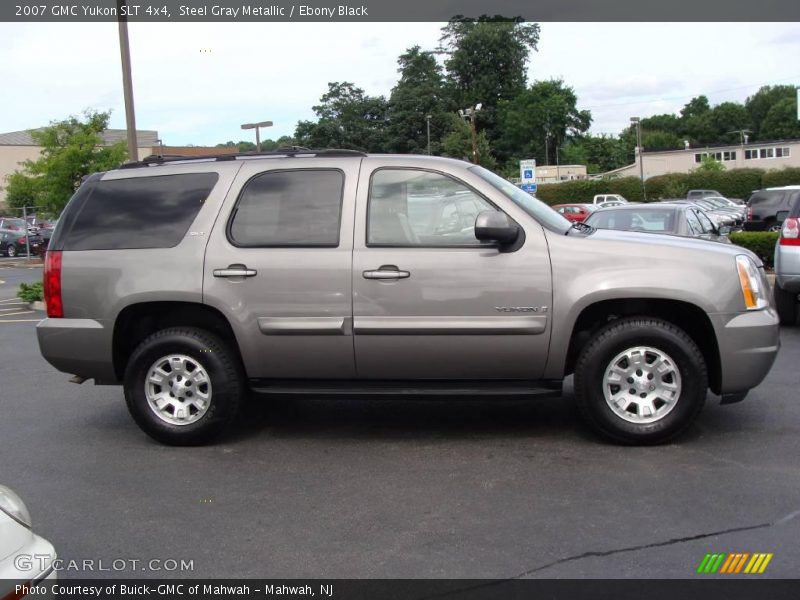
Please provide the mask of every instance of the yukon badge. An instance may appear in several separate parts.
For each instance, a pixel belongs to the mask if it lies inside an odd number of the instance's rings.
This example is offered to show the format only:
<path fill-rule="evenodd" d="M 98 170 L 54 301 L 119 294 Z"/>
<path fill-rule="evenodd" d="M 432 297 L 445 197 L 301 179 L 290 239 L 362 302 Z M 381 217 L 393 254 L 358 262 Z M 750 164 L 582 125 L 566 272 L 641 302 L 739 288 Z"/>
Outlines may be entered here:
<path fill-rule="evenodd" d="M 520 306 L 518 307 L 495 307 L 497 312 L 503 312 L 507 313 L 512 312 L 547 312 L 548 308 L 547 306 L 537 307 L 530 307 Z"/>

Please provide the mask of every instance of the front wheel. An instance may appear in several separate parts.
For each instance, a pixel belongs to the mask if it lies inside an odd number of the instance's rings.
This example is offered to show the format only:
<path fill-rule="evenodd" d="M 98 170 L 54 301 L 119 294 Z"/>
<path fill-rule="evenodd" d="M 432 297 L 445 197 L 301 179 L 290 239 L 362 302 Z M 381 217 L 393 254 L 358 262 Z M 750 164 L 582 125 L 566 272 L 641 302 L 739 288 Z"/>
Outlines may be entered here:
<path fill-rule="evenodd" d="M 662 443 L 678 435 L 689 426 L 704 404 L 708 382 L 704 357 L 695 343 L 684 331 L 663 320 L 643 317 L 617 319 L 602 328 L 580 353 L 575 370 L 575 397 L 582 417 L 591 428 L 605 437 L 620 443 L 643 445 Z"/>
<path fill-rule="evenodd" d="M 800 310 L 800 304 L 798 301 L 798 294 L 794 294 L 783 289 L 776 282 L 774 286 L 774 297 L 776 304 L 776 308 L 781 324 L 791 326 L 796 324 Z"/>
<path fill-rule="evenodd" d="M 134 351 L 128 363 L 124 378 L 124 389 L 127 406 L 133 418 L 142 430 L 157 441 L 170 445 L 197 445 L 207 443 L 221 435 L 236 419 L 245 396 L 244 374 L 238 357 L 222 339 L 202 329 L 187 327 L 160 330 L 146 338 Z"/>
<path fill-rule="evenodd" d="M 15 246 L 13 244 L 9 244 L 7 247 L 6 252 L 7 256 L 11 258 L 15 257 L 17 255 L 17 251 Z"/>

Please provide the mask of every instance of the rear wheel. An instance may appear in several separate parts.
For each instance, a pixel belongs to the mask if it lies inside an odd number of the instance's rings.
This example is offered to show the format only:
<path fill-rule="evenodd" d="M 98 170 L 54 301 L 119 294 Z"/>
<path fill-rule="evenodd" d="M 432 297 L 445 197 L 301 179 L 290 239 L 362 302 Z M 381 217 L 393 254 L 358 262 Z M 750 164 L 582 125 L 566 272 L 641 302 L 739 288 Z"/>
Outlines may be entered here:
<path fill-rule="evenodd" d="M 796 324 L 800 310 L 800 305 L 798 302 L 798 294 L 794 294 L 783 289 L 776 282 L 774 288 L 774 296 L 777 310 L 781 324 L 791 326 Z"/>
<path fill-rule="evenodd" d="M 641 317 L 619 319 L 603 327 L 581 352 L 575 370 L 575 394 L 578 407 L 585 422 L 604 437 L 627 444 L 654 444 L 664 442 L 678 435 L 692 422 L 703 406 L 708 385 L 705 362 L 702 354 L 694 342 L 684 331 L 663 320 Z"/>
<path fill-rule="evenodd" d="M 13 244 L 9 244 L 6 249 L 6 253 L 8 257 L 14 257 L 17 255 L 17 251 L 15 246 Z"/>
<path fill-rule="evenodd" d="M 171 445 L 197 445 L 207 443 L 222 434 L 235 420 L 246 393 L 243 373 L 238 357 L 222 339 L 202 329 L 183 327 L 161 330 L 146 338 L 134 351 L 127 365 L 124 380 L 124 387 L 126 402 L 131 415 L 142 430 L 157 441 Z"/>

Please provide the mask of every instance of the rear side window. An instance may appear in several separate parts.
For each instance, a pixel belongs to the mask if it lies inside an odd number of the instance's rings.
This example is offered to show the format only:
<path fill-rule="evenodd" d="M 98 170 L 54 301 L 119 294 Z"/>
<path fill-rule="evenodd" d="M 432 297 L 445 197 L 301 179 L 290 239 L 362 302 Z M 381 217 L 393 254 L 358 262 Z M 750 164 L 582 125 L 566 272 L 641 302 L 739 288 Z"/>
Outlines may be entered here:
<path fill-rule="evenodd" d="M 764 192 L 760 192 L 753 194 L 749 200 L 749 205 L 773 205 L 782 203 L 787 193 L 776 191 L 766 191 Z"/>
<path fill-rule="evenodd" d="M 90 182 L 81 187 L 66 209 L 56 237 L 51 244 L 52 249 L 75 250 L 94 250 L 168 248 L 178 245 L 185 235 L 218 179 L 217 173 L 194 173 L 188 174 L 153 176 Z"/>
<path fill-rule="evenodd" d="M 304 169 L 287 171 L 271 171 L 255 176 L 246 184 L 230 219 L 228 233 L 229 240 L 237 247 L 338 247 L 344 180 L 344 175 L 341 171 L 332 169 Z"/>

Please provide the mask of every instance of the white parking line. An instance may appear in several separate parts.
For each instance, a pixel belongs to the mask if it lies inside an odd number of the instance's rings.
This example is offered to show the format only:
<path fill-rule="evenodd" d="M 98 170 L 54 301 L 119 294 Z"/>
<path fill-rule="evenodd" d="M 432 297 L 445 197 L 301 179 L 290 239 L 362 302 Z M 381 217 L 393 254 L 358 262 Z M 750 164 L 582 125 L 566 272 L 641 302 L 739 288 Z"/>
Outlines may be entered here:
<path fill-rule="evenodd" d="M 19 298 L 9 298 L 5 299 L 1 299 L 0 302 L 0 303 L 4 303 L 11 302 L 11 301 L 18 302 L 20 301 Z"/>
<path fill-rule="evenodd" d="M 28 311 L 14 312 L 8 313 L 1 315 L 0 316 L 4 317 L 8 317 L 18 315 L 28 314 L 32 314 L 36 311 L 32 311 Z"/>
<path fill-rule="evenodd" d="M 42 320 L 40 319 L 28 319 L 10 320 L 6 320 L 0 319 L 0 323 L 17 323 L 34 322 L 38 322 Z"/>
<path fill-rule="evenodd" d="M 4 306 L 9 306 L 12 308 L 0 308 L 0 312 L 17 311 L 23 308 L 27 308 L 28 307 L 22 304 L 19 306 L 6 305 Z"/>

